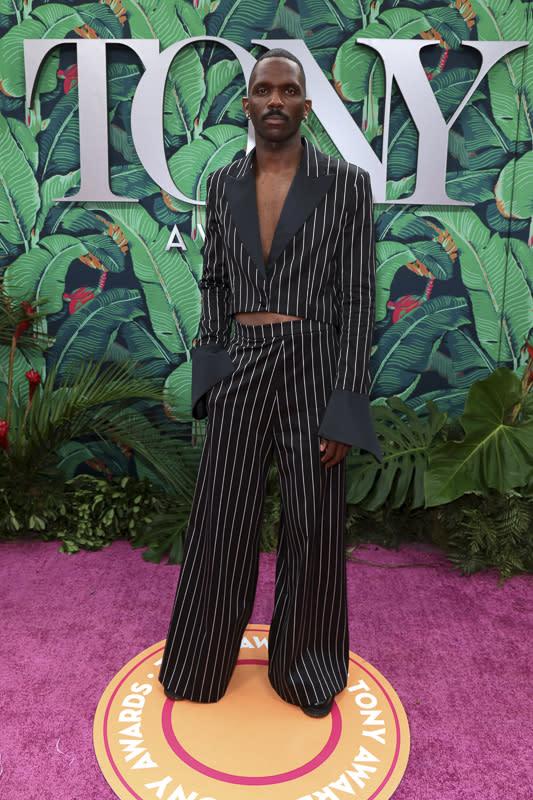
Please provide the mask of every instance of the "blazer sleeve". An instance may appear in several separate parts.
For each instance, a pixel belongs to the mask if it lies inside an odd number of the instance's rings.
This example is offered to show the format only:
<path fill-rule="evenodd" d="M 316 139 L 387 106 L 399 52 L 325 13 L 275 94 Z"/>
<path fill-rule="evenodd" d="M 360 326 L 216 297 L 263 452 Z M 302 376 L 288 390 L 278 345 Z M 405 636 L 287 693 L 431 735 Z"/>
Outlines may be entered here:
<path fill-rule="evenodd" d="M 372 195 L 369 174 L 359 168 L 353 168 L 356 172 L 354 184 L 347 187 L 351 202 L 347 202 L 338 255 L 340 264 L 340 284 L 338 288 L 341 307 L 341 322 L 339 336 L 339 351 L 334 389 L 328 401 L 319 429 L 319 436 L 361 448 L 372 453 L 379 462 L 383 456 L 375 431 L 369 403 L 370 375 L 370 358 L 375 310 L 375 239 Z"/>
<path fill-rule="evenodd" d="M 207 415 L 206 394 L 210 388 L 234 371 L 234 365 L 226 349 L 228 345 L 231 332 L 232 316 L 230 312 L 230 289 L 225 260 L 221 225 L 217 205 L 222 187 L 220 172 L 209 175 L 207 182 L 206 217 L 203 268 L 202 277 L 199 283 L 201 295 L 201 313 L 198 333 L 195 345 L 191 352 L 192 368 L 191 395 L 192 414 L 194 418 L 201 419 Z"/>

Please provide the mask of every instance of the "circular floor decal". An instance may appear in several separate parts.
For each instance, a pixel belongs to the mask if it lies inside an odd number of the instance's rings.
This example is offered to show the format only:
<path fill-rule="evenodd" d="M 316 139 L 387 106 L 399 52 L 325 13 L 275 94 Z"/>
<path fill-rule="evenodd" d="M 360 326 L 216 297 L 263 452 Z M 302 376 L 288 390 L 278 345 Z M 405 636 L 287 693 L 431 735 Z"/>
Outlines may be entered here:
<path fill-rule="evenodd" d="M 310 719 L 297 707 L 283 702 L 270 686 L 267 676 L 269 626 L 249 625 L 243 639 L 237 665 L 226 695 L 216 704 L 168 701 L 157 679 L 164 641 L 152 646 L 132 659 L 112 680 L 99 702 L 94 723 L 94 745 L 99 764 L 110 786 L 121 800 L 273 800 L 341 800 L 352 795 L 361 800 L 387 800 L 398 786 L 406 766 L 409 752 L 409 728 L 404 710 L 393 688 L 375 668 L 351 652 L 347 689 L 337 696 L 330 716 L 322 719 Z"/>

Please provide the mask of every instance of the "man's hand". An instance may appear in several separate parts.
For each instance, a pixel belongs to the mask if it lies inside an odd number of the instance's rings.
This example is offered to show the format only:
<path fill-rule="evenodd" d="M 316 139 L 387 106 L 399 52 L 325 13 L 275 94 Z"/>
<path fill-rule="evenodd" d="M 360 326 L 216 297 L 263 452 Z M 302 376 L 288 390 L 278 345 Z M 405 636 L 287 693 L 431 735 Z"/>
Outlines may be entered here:
<path fill-rule="evenodd" d="M 334 466 L 344 459 L 352 446 L 323 438 L 321 438 L 320 450 L 324 452 L 323 453 L 321 460 L 327 468 Z"/>

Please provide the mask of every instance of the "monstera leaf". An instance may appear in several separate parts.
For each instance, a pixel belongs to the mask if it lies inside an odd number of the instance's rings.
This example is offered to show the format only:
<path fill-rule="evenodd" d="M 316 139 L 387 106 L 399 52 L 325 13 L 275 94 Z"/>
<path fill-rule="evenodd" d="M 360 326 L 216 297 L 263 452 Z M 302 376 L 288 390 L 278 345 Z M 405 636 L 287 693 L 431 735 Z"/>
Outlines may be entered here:
<path fill-rule="evenodd" d="M 533 477 L 533 463 L 531 457 L 533 450 L 533 399 L 530 395 L 522 405 L 522 414 L 513 423 L 510 418 L 514 407 L 522 401 L 521 379 L 505 367 L 500 367 L 489 377 L 474 384 L 469 391 L 464 413 L 460 420 L 465 432 L 464 441 L 450 441 L 435 450 L 431 455 L 425 479 L 426 505 L 432 506 L 450 502 L 466 493 L 475 492 L 487 493 L 492 489 L 502 493 L 521 487 L 529 483 Z"/>
<path fill-rule="evenodd" d="M 438 347 L 446 331 L 468 324 L 468 305 L 465 299 L 443 296 L 429 300 L 412 311 L 390 327 L 380 336 L 377 348 L 372 358 L 373 374 L 371 389 L 374 397 L 386 397 L 396 394 L 411 384 L 415 376 L 424 371 L 432 354 Z"/>
<path fill-rule="evenodd" d="M 31 233 L 40 204 L 37 181 L 33 170 L 19 144 L 13 135 L 9 125 L 4 117 L 0 114 L 0 235 L 8 241 L 14 244 L 28 243 Z"/>
<path fill-rule="evenodd" d="M 397 397 L 390 397 L 385 406 L 372 406 L 372 413 L 376 430 L 383 452 L 382 462 L 378 464 L 372 456 L 366 453 L 349 458 L 347 466 L 347 502 L 361 505 L 364 509 L 375 510 L 388 500 L 393 508 L 398 508 L 407 503 L 410 508 L 417 508 L 424 505 L 424 473 L 426 469 L 430 450 L 446 420 L 446 414 L 441 412 L 433 402 L 426 403 L 427 417 L 423 419 Z"/>

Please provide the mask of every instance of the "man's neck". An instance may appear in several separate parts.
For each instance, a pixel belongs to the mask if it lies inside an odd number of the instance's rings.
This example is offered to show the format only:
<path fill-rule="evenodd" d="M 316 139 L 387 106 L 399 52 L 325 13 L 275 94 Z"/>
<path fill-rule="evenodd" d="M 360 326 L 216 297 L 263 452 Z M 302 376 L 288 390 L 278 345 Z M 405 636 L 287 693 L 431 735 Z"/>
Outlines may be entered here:
<path fill-rule="evenodd" d="M 300 164 L 303 153 L 303 144 L 299 135 L 286 142 L 271 142 L 260 140 L 256 141 L 255 162 L 254 167 L 256 175 L 271 173 L 276 173 L 293 172 L 297 170 Z"/>

